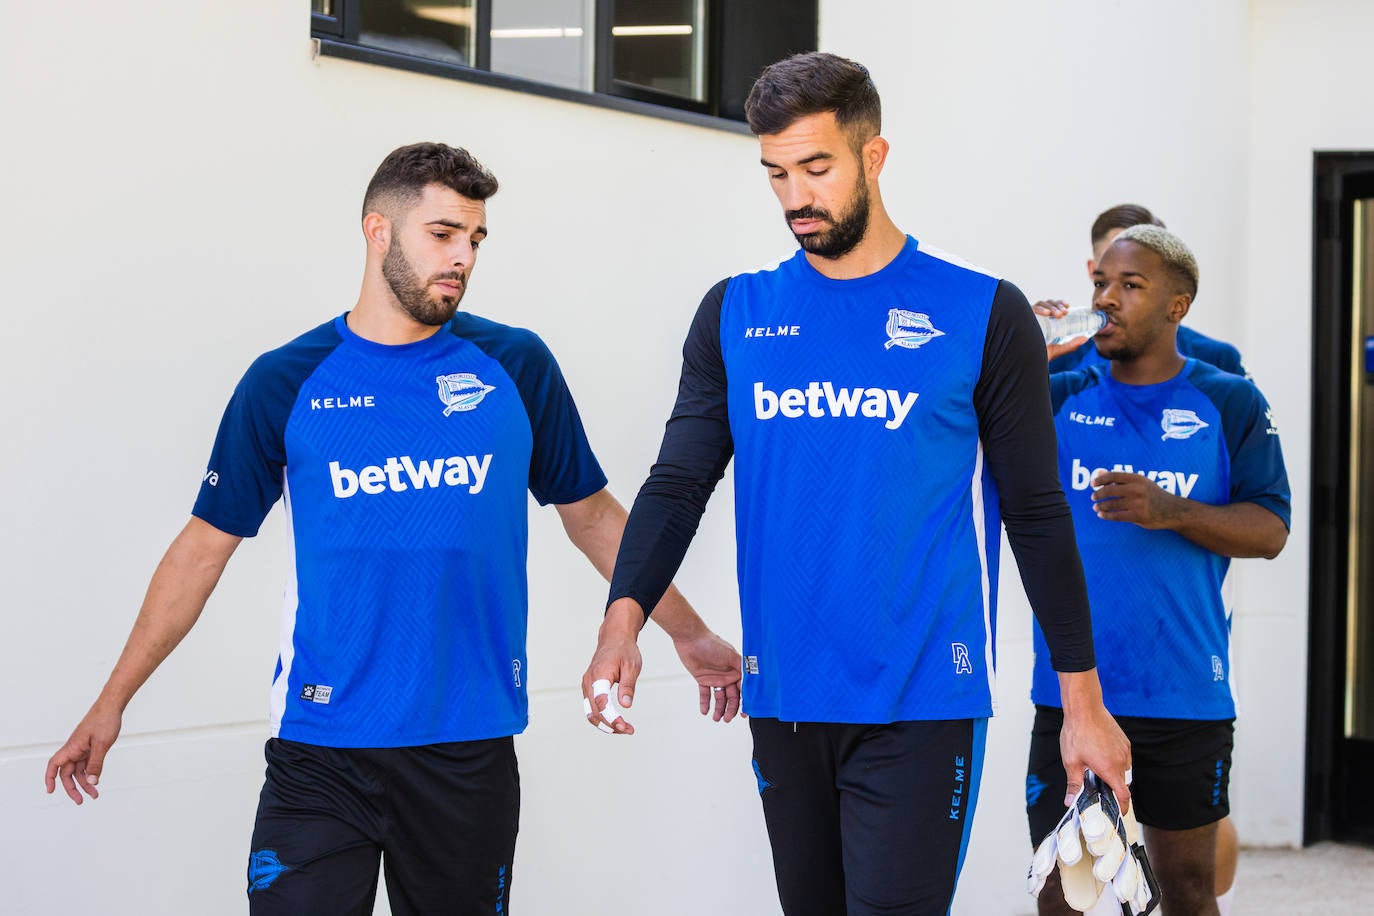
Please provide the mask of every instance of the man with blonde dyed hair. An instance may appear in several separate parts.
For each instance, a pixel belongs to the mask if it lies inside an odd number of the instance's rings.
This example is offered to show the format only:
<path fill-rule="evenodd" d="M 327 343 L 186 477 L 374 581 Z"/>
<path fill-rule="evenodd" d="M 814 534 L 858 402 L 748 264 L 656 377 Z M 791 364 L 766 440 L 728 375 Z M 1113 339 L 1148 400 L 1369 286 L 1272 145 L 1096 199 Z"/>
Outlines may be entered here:
<path fill-rule="evenodd" d="M 1050 376 L 1060 469 L 1085 566 L 1104 701 L 1132 742 L 1133 754 L 1132 804 L 1170 913 L 1218 914 L 1215 886 L 1217 823 L 1227 816 L 1234 715 L 1229 658 L 1230 614 L 1222 595 L 1230 557 L 1275 557 L 1285 544 L 1289 519 L 1289 490 L 1277 433 L 1267 403 L 1250 381 L 1179 353 L 1178 328 L 1198 293 L 1197 259 L 1179 238 L 1158 225 L 1138 225 L 1121 232 L 1095 265 L 1093 307 L 1108 317 L 1094 344 L 1107 363 Z M 1036 706 L 1027 783 L 1041 791 L 1027 803 L 1033 838 L 1045 836 L 1064 813 L 1055 793 L 1062 775 L 1056 739 L 1060 700 L 1039 630 L 1032 698 Z M 1070 913 L 1055 875 L 1040 896 L 1041 915 Z"/>
<path fill-rule="evenodd" d="M 1147 208 L 1137 204 L 1126 203 L 1113 206 L 1099 214 L 1093 222 L 1090 233 L 1091 254 L 1086 263 L 1087 274 L 1090 278 L 1105 250 L 1126 229 L 1143 223 L 1167 229 L 1164 222 Z M 1233 374 L 1248 376 L 1239 351 L 1229 343 L 1208 336 L 1185 325 L 1180 325 L 1177 338 L 1179 352 L 1208 363 Z M 1057 345 L 1051 352 L 1050 372 L 1057 372 L 1084 367 L 1104 361 L 1093 345 L 1080 343 L 1069 345 Z M 1064 300 L 1042 300 L 1036 303 L 1037 310 L 1044 314 L 1059 315 L 1070 306 Z"/>

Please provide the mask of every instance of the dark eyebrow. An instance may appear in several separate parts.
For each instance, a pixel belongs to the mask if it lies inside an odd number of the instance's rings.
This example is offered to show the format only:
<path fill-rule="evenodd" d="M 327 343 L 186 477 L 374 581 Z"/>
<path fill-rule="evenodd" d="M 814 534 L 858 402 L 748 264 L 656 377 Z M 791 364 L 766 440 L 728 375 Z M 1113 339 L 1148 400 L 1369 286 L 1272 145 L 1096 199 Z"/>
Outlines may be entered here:
<path fill-rule="evenodd" d="M 467 230 L 468 226 L 464 222 L 445 219 L 444 218 L 427 221 L 426 225 L 431 226 L 437 225 L 459 230 Z M 480 225 L 474 230 L 475 234 L 488 235 L 487 227 L 484 225 Z"/>
<path fill-rule="evenodd" d="M 816 161 L 827 160 L 833 160 L 836 158 L 834 154 L 825 152 L 816 152 L 797 161 L 796 165 L 805 165 Z M 764 159 L 759 160 L 763 166 L 767 168 L 782 168 L 782 166 L 770 162 Z"/>

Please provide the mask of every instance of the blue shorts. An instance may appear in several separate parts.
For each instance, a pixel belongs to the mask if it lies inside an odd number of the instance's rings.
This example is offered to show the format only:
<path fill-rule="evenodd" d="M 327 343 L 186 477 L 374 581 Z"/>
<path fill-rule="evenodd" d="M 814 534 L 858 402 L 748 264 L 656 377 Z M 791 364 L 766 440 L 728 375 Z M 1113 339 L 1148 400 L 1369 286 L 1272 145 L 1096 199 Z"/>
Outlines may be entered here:
<path fill-rule="evenodd" d="M 270 738 L 265 747 L 267 769 L 254 828 L 248 872 L 248 894 L 251 916 L 295 916 L 318 913 L 371 915 L 378 883 L 379 862 L 384 865 L 390 907 L 395 916 L 440 912 L 462 916 L 503 916 L 509 912 L 511 869 L 519 815 L 519 776 L 511 737 L 405 748 L 337 749 Z"/>

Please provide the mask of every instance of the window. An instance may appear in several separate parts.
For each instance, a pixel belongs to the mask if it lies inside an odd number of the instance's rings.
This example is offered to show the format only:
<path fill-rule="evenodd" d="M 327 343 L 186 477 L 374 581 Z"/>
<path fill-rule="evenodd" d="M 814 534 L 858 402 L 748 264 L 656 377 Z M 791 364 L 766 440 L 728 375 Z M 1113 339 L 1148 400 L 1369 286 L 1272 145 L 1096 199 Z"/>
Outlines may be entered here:
<path fill-rule="evenodd" d="M 312 0 L 312 36 L 318 40 L 320 53 L 636 111 L 713 124 L 744 121 L 743 102 L 759 70 L 776 59 L 817 47 L 817 0 L 451 0 Z"/>

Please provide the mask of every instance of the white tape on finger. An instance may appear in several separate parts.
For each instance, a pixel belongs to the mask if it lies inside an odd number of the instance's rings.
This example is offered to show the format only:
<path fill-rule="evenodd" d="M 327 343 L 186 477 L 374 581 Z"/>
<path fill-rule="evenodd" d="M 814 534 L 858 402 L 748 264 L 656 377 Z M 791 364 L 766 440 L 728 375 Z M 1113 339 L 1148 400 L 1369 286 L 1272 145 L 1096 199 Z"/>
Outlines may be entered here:
<path fill-rule="evenodd" d="M 621 717 L 624 711 L 617 701 L 618 684 L 612 685 L 610 681 L 605 679 L 599 679 L 593 683 L 593 698 L 601 696 L 607 696 L 607 703 L 601 712 L 602 719 L 608 724 L 613 725 L 617 718 Z"/>
<path fill-rule="evenodd" d="M 593 715 L 591 703 L 585 696 L 583 699 L 584 713 L 585 717 L 590 721 Z M 595 722 L 596 727 L 600 730 L 608 734 L 614 734 L 614 729 L 609 726 L 604 722 Z"/>

